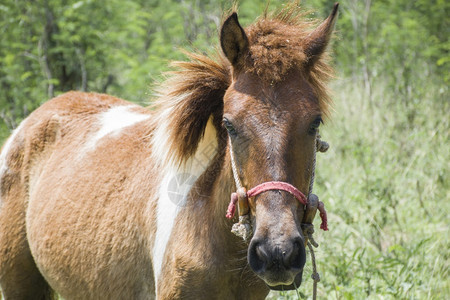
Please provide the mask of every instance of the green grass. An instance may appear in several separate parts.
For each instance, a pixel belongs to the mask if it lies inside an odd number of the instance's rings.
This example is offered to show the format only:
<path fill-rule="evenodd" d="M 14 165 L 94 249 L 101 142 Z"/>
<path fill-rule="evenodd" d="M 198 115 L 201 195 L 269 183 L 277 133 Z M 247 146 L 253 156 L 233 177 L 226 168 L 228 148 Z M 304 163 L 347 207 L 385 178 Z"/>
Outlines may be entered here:
<path fill-rule="evenodd" d="M 340 80 L 334 83 L 335 110 L 331 118 L 321 130 L 322 139 L 330 143 L 330 151 L 318 156 L 315 192 L 326 205 L 329 216 L 329 232 L 316 232 L 316 240 L 320 245 L 315 254 L 322 280 L 318 288 L 318 299 L 448 299 L 450 292 L 449 267 L 450 246 L 448 233 L 450 196 L 449 186 L 450 138 L 449 114 L 450 110 L 447 90 L 427 86 L 423 92 L 418 91 L 407 97 L 390 92 L 381 85 L 374 87 L 371 101 L 353 82 Z M 303 283 L 299 290 L 302 299 L 312 298 L 311 264 L 308 260 Z M 298 299 L 297 293 L 292 291 L 284 293 L 271 293 L 268 299 Z"/>

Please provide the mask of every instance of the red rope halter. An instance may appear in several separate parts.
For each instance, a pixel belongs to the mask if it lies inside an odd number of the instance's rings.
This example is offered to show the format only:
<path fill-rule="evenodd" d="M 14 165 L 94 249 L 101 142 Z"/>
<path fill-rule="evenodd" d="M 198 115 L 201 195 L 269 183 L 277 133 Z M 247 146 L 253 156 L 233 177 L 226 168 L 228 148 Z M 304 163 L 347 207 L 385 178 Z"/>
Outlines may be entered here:
<path fill-rule="evenodd" d="M 287 192 L 291 194 L 301 203 L 306 206 L 308 202 L 306 196 L 302 192 L 292 185 L 288 183 L 284 182 L 276 181 L 270 181 L 258 185 L 246 192 L 246 197 L 254 197 L 264 192 L 271 190 L 282 190 Z M 232 193 L 230 202 L 227 211 L 226 217 L 230 219 L 234 216 L 236 209 L 236 204 L 238 201 L 238 197 L 237 193 Z M 324 206 L 323 202 L 319 202 L 318 209 L 320 213 L 320 217 L 322 221 L 320 228 L 325 231 L 329 230 L 328 229 L 327 222 L 327 215 Z"/>

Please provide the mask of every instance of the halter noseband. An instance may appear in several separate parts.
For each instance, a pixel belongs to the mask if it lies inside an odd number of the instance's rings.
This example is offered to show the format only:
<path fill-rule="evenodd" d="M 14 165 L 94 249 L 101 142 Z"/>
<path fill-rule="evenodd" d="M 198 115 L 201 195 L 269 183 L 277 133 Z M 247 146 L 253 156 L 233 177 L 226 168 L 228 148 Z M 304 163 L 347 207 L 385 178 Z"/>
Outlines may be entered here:
<path fill-rule="evenodd" d="M 244 203 L 248 201 L 248 197 L 254 197 L 264 192 L 271 190 L 282 190 L 287 192 L 293 195 L 298 201 L 304 205 L 307 205 L 307 200 L 304 194 L 292 185 L 288 183 L 284 182 L 276 181 L 271 181 L 262 183 L 247 191 L 243 187 L 239 188 L 237 192 L 232 193 L 230 203 L 227 212 L 226 217 L 230 219 L 234 216 L 237 201 Z M 248 209 L 244 209 L 244 211 L 240 210 L 239 213 L 240 215 L 244 215 L 248 213 Z M 242 206 L 240 204 L 240 209 Z"/>

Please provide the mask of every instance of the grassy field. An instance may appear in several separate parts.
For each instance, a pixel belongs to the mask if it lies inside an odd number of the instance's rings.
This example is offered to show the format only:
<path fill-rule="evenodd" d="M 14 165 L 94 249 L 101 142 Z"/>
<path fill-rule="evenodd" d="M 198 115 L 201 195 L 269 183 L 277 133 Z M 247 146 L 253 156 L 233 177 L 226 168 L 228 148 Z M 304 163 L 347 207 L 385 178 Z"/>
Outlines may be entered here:
<path fill-rule="evenodd" d="M 325 202 L 329 216 L 329 232 L 317 232 L 316 239 L 320 245 L 315 254 L 322 280 L 319 284 L 318 297 L 323 299 L 449 299 L 450 291 L 449 266 L 449 209 L 450 203 L 449 174 L 450 150 L 449 102 L 447 90 L 434 90 L 432 84 L 426 87 L 422 95 L 411 96 L 407 101 L 385 89 L 383 84 L 375 86 L 370 99 L 351 81 L 339 80 L 334 83 L 335 110 L 321 131 L 322 138 L 330 144 L 330 150 L 324 154 L 319 154 L 315 193 Z M 304 274 L 304 282 L 299 290 L 301 299 L 311 298 L 312 293 L 311 266 L 309 261 Z M 268 299 L 296 299 L 300 296 L 295 292 L 271 293 Z"/>

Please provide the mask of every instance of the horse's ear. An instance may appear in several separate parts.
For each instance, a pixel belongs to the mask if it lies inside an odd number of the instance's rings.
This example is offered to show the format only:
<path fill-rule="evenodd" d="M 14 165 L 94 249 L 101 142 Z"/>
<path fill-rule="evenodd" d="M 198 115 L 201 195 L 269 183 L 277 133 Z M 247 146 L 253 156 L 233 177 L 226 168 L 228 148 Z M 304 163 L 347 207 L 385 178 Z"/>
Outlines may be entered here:
<path fill-rule="evenodd" d="M 308 65 L 313 65 L 320 57 L 325 51 L 333 31 L 335 23 L 337 18 L 338 10 L 339 3 L 335 3 L 333 10 L 326 20 L 325 20 L 311 33 L 307 36 L 305 43 L 304 51 L 308 59 Z"/>
<path fill-rule="evenodd" d="M 225 21 L 222 26 L 220 35 L 220 39 L 221 47 L 225 55 L 232 65 L 236 67 L 241 59 L 242 59 L 244 54 L 248 51 L 249 45 L 248 39 L 243 29 L 239 24 L 237 15 L 234 11 Z"/>

